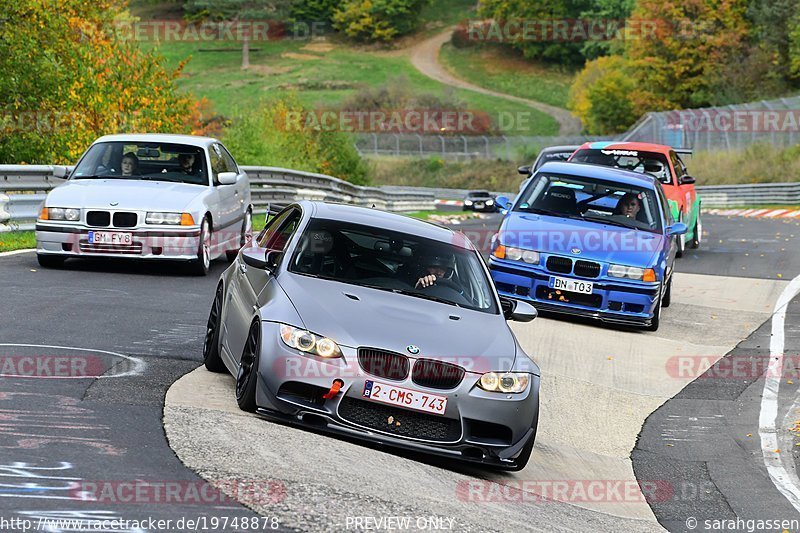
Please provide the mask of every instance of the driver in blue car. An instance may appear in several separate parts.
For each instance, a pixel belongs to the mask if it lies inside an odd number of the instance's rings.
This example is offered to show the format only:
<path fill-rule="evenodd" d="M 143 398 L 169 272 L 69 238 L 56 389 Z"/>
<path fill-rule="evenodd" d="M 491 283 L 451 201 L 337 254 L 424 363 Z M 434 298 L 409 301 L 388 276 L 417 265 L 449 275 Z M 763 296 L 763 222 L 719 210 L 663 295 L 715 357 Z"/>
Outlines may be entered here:
<path fill-rule="evenodd" d="M 437 280 L 446 280 L 451 281 L 454 272 L 455 260 L 454 256 L 442 255 L 428 255 L 423 258 L 420 263 L 423 267 L 424 273 L 416 283 L 415 288 L 427 288 L 436 284 Z"/>

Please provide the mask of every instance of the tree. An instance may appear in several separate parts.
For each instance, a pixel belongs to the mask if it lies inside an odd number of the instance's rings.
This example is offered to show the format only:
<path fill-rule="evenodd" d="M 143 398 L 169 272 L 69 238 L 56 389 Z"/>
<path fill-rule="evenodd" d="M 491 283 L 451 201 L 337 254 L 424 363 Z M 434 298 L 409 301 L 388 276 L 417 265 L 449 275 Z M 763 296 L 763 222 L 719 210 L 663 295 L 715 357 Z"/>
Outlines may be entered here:
<path fill-rule="evenodd" d="M 180 70 L 172 72 L 165 69 L 162 58 L 154 53 L 142 51 L 135 42 L 125 40 L 114 31 L 114 21 L 127 14 L 114 0 L 61 0 L 57 9 L 48 3 L 35 0 L 4 0 L 0 28 L 0 70 L 0 111 L 2 115 L 0 143 L 0 161 L 7 163 L 72 163 L 95 138 L 103 134 L 128 131 L 179 132 L 189 133 L 199 127 L 199 107 L 191 98 L 178 94 L 174 81 Z"/>
<path fill-rule="evenodd" d="M 269 34 L 273 35 L 284 30 L 286 21 L 290 6 L 290 0 L 189 0 L 184 7 L 189 19 L 198 22 L 212 21 L 233 25 L 233 33 L 242 41 L 242 69 L 249 69 L 249 45 L 252 37 L 254 23 L 267 23 L 284 26 L 277 31 L 271 27 Z"/>
<path fill-rule="evenodd" d="M 333 15 L 334 28 L 345 33 L 349 37 L 361 41 L 373 42 L 378 41 L 388 42 L 399 36 L 409 33 L 417 27 L 422 9 L 431 0 L 343 0 Z"/>

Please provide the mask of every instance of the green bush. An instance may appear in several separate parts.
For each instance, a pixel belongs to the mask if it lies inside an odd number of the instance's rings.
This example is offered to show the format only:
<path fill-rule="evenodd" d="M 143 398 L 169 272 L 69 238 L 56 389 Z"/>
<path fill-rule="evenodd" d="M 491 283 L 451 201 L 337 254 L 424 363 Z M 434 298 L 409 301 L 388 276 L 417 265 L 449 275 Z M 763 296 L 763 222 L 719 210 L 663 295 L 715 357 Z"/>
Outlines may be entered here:
<path fill-rule="evenodd" d="M 295 118 L 308 112 L 294 96 L 264 103 L 256 110 L 233 120 L 231 126 L 222 134 L 225 143 L 241 164 L 273 166 L 329 175 L 360 185 L 368 184 L 367 167 L 358 153 L 350 136 L 338 131 L 319 131 L 295 126 L 301 122 Z"/>
<path fill-rule="evenodd" d="M 421 10 L 431 0 L 344 0 L 337 9 L 333 16 L 334 27 L 353 39 L 365 42 L 391 42 L 395 37 L 407 34 L 413 31 L 419 25 Z"/>

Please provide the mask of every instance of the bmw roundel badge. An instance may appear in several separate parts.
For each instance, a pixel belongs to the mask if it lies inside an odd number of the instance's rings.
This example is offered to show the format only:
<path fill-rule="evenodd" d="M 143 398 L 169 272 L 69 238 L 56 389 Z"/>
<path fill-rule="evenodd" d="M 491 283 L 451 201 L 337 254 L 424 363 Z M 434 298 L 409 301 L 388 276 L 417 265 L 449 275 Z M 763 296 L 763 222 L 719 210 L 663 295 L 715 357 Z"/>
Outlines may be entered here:
<path fill-rule="evenodd" d="M 413 355 L 419 354 L 420 350 L 417 346 L 413 345 L 410 345 L 406 348 L 409 353 Z"/>

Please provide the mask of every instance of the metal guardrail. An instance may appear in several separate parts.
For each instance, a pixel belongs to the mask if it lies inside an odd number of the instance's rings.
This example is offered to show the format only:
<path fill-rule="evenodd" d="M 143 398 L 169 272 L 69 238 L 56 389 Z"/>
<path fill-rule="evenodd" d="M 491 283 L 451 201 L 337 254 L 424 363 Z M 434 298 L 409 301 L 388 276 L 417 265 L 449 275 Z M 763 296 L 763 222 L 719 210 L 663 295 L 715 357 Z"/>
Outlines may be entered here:
<path fill-rule="evenodd" d="M 701 197 L 703 207 L 710 208 L 743 207 L 763 205 L 800 205 L 800 183 L 766 183 L 762 184 L 731 185 L 717 186 L 698 186 L 697 190 Z"/>
<path fill-rule="evenodd" d="M 409 212 L 435 209 L 435 195 L 429 191 L 388 190 L 382 188 L 357 186 L 343 180 L 324 175 L 273 167 L 242 167 L 250 178 L 252 199 L 256 213 L 264 214 L 268 207 L 273 214 L 276 209 L 299 200 L 319 200 L 378 208 L 382 210 L 398 212 Z M 0 165 L 0 232 L 33 229 L 42 203 L 48 191 L 65 182 L 61 179 L 53 177 L 53 167 L 42 165 Z"/>

